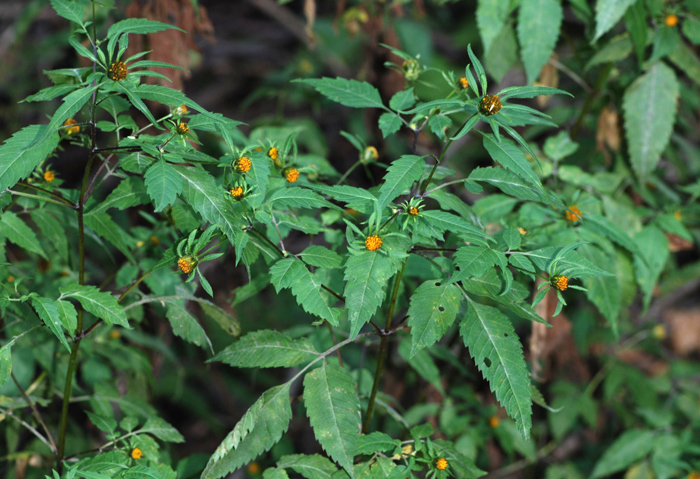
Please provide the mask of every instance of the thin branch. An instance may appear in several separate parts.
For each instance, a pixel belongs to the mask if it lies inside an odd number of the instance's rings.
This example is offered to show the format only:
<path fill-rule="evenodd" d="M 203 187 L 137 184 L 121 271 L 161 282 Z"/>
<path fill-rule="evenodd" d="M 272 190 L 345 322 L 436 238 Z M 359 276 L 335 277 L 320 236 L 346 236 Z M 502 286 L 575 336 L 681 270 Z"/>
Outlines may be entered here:
<path fill-rule="evenodd" d="M 45 432 L 47 437 L 51 444 L 51 448 L 52 452 L 57 453 L 57 448 L 52 436 L 36 406 L 33 401 L 29 397 L 24 389 L 17 380 L 13 372 L 11 372 L 11 376 L 16 386 L 32 410 L 36 418 L 42 426 Z"/>

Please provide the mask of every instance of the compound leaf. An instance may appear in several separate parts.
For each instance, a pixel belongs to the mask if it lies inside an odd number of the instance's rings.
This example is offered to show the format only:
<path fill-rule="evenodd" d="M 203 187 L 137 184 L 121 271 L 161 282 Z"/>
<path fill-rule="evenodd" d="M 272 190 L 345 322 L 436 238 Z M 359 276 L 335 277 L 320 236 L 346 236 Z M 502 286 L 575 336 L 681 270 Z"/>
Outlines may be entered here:
<path fill-rule="evenodd" d="M 595 8 L 596 26 L 595 36 L 593 40 L 594 42 L 613 27 L 623 16 L 629 7 L 638 0 L 597 0 Z"/>
<path fill-rule="evenodd" d="M 0 146 L 0 182 L 0 192 L 13 186 L 20 180 L 28 176 L 58 145 L 59 139 L 59 134 L 47 134 L 47 127 L 43 125 L 30 125 L 17 132 Z"/>
<path fill-rule="evenodd" d="M 598 461 L 595 466 L 591 477 L 594 479 L 606 476 L 621 471 L 646 456 L 652 449 L 654 445 L 654 438 L 655 434 L 651 431 L 641 430 L 631 430 L 623 433 L 611 446 L 607 448 L 602 456 Z"/>

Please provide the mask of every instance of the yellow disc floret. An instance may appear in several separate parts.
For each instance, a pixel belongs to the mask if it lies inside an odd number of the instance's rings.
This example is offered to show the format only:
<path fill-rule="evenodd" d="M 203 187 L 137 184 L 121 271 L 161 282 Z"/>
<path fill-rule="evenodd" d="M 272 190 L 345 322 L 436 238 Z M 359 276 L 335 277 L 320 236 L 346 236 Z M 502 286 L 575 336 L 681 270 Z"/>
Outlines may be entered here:
<path fill-rule="evenodd" d="M 436 461 L 435 466 L 436 468 L 441 471 L 445 470 L 448 466 L 448 461 L 444 458 L 440 458 Z"/>
<path fill-rule="evenodd" d="M 180 122 L 178 125 L 176 130 L 179 135 L 185 135 L 189 130 L 189 128 L 187 124 L 183 122 Z"/>
<path fill-rule="evenodd" d="M 131 454 L 130 454 L 133 459 L 137 460 L 141 458 L 143 454 L 141 450 L 138 448 L 134 448 L 133 450 L 132 448 Z"/>
<path fill-rule="evenodd" d="M 261 467 L 259 463 L 257 462 L 253 462 L 249 464 L 247 468 L 247 472 L 252 475 L 256 475 L 261 472 Z"/>
<path fill-rule="evenodd" d="M 373 162 L 378 160 L 379 156 L 377 149 L 373 146 L 367 146 L 363 152 L 362 159 L 363 163 L 368 163 Z"/>
<path fill-rule="evenodd" d="M 179 268 L 182 272 L 187 274 L 191 272 L 196 265 L 196 260 L 190 255 L 189 255 L 179 258 L 178 263 Z"/>
<path fill-rule="evenodd" d="M 230 192 L 234 199 L 238 200 L 239 201 L 243 198 L 244 192 L 244 188 L 240 186 L 234 186 L 230 191 Z"/>
<path fill-rule="evenodd" d="M 55 174 L 52 171 L 48 170 L 44 172 L 44 180 L 48 182 L 52 182 L 55 178 Z"/>
<path fill-rule="evenodd" d="M 551 279 L 551 285 L 555 288 L 560 291 L 563 291 L 567 289 L 569 284 L 569 280 L 566 276 L 560 275 L 556 275 L 558 276 L 553 276 Z"/>
<path fill-rule="evenodd" d="M 497 114 L 501 110 L 502 106 L 500 99 L 497 95 L 486 95 L 480 100 L 478 107 L 480 113 L 485 116 L 491 116 Z"/>
<path fill-rule="evenodd" d="M 575 205 L 573 205 L 568 208 L 570 209 L 565 212 L 566 219 L 572 223 L 577 221 L 581 219 L 582 217 L 582 213 L 580 209 Z"/>
<path fill-rule="evenodd" d="M 678 19 L 677 15 L 673 14 L 669 14 L 671 15 L 666 16 L 664 22 L 668 27 L 675 27 L 678 23 Z"/>
<path fill-rule="evenodd" d="M 382 246 L 383 242 L 381 238 L 377 235 L 371 235 L 366 238 L 365 243 L 366 248 L 370 251 L 376 251 Z"/>
<path fill-rule="evenodd" d="M 186 105 L 183 104 L 181 105 L 175 109 L 173 113 L 176 115 L 183 115 L 187 114 L 189 110 L 188 109 Z"/>
<path fill-rule="evenodd" d="M 498 417 L 494 415 L 489 418 L 489 424 L 491 428 L 496 428 L 500 425 L 500 421 Z"/>
<path fill-rule="evenodd" d="M 519 227 L 518 229 L 520 234 L 522 235 L 526 235 L 527 233 L 527 232 L 523 227 Z"/>
<path fill-rule="evenodd" d="M 278 148 L 274 147 L 273 147 L 271 148 L 270 148 L 267 154 L 273 160 L 277 160 L 279 156 L 279 152 Z"/>
<path fill-rule="evenodd" d="M 287 182 L 292 183 L 296 182 L 299 178 L 299 171 L 295 168 L 291 167 L 293 168 L 288 168 L 283 171 L 283 175 Z"/>
<path fill-rule="evenodd" d="M 239 173 L 246 173 L 250 171 L 252 164 L 251 160 L 247 156 L 242 156 L 235 161 L 234 166 L 235 171 Z"/>
<path fill-rule="evenodd" d="M 462 77 L 458 80 L 458 84 L 459 88 L 463 89 L 467 89 L 469 87 L 469 83 L 466 77 Z"/>
<path fill-rule="evenodd" d="M 80 126 L 76 124 L 78 123 L 77 121 L 71 118 L 68 118 L 63 124 L 63 126 L 68 128 L 64 128 L 67 135 L 72 135 L 76 134 L 80 132 Z"/>
<path fill-rule="evenodd" d="M 109 78 L 116 81 L 120 81 L 124 80 L 127 76 L 128 70 L 124 62 L 119 61 L 111 64 L 110 69 L 109 67 L 108 74 Z"/>
<path fill-rule="evenodd" d="M 415 206 L 410 206 L 408 210 L 408 214 L 412 216 L 418 216 L 419 212 L 419 209 Z"/>

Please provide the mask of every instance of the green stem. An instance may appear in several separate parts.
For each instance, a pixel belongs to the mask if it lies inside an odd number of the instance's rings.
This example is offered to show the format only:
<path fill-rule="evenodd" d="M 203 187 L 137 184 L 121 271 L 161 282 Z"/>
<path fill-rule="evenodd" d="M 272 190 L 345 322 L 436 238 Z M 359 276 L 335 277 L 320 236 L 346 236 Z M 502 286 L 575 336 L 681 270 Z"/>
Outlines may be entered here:
<path fill-rule="evenodd" d="M 450 138 L 443 148 L 436 162 L 427 179 L 423 184 L 420 192 L 420 196 L 423 196 L 427 187 L 430 183 L 438 166 L 449 148 L 454 141 L 454 139 Z M 459 129 L 455 130 L 458 132 L 461 131 L 473 116 L 468 117 Z"/>
<path fill-rule="evenodd" d="M 421 196 L 424 197 L 435 191 L 444 187 L 459 183 L 463 183 L 466 179 L 458 179 L 460 180 L 456 180 L 448 182 L 433 188 L 429 190 L 424 192 Z"/>
<path fill-rule="evenodd" d="M 27 193 L 20 192 L 13 190 L 8 190 L 12 195 L 17 196 L 21 196 L 40 200 L 57 204 L 64 207 L 73 208 L 72 204 L 68 202 L 54 200 L 54 199 L 41 196 Z"/>
<path fill-rule="evenodd" d="M 380 341 L 379 356 L 372 389 L 369 399 L 367 409 L 363 423 L 362 432 L 366 434 L 368 432 L 382 373 L 387 354 L 387 349 L 389 334 L 395 306 L 402 277 L 407 261 L 403 261 L 401 269 L 396 277 L 393 290 L 386 321 L 385 329 L 382 333 Z"/>
<path fill-rule="evenodd" d="M 355 162 L 341 177 L 337 182 L 336 185 L 339 185 L 343 183 L 347 178 L 362 162 L 361 158 Z"/>

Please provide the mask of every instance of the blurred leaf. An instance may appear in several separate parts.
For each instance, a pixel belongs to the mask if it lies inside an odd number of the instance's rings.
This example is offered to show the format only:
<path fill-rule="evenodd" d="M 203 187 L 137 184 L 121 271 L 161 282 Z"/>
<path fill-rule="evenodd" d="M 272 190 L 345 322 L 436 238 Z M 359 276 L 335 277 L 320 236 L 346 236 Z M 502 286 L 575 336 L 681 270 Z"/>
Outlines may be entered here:
<path fill-rule="evenodd" d="M 26 177 L 44 160 L 51 154 L 58 144 L 59 140 L 59 135 L 49 131 L 46 125 L 32 125 L 22 129 L 14 134 L 0 146 L 0 156 L 2 160 L 0 164 L 0 191 L 4 191 L 8 188 L 13 187 L 20 180 Z"/>
<path fill-rule="evenodd" d="M 12 212 L 4 212 L 0 217 L 0 238 L 5 237 L 11 242 L 28 251 L 35 253 L 48 260 L 48 257 L 41 246 L 37 237 L 33 230 L 16 214 Z M 3 244 L 5 240 L 0 240 Z"/>
<path fill-rule="evenodd" d="M 595 9 L 596 13 L 596 28 L 593 42 L 597 41 L 600 37 L 612 28 L 623 16 L 628 8 L 638 0 L 597 0 Z"/>
<path fill-rule="evenodd" d="M 641 183 L 645 184 L 648 175 L 652 173 L 658 163 L 661 153 L 669 141 L 675 119 L 679 94 L 679 85 L 673 70 L 661 63 L 657 63 L 642 76 L 637 79 L 626 91 L 623 100 L 626 137 L 628 142 L 632 165 Z"/>
<path fill-rule="evenodd" d="M 584 279 L 584 284 L 588 291 L 586 293 L 589 300 L 594 304 L 607 320 L 610 324 L 615 337 L 619 337 L 618 319 L 621 303 L 621 293 L 616 276 L 604 276 Z M 615 263 L 614 258 L 610 258 L 601 250 L 591 245 L 583 245 L 578 250 L 581 255 L 593 264 L 599 265 L 610 273 L 615 273 Z"/>
<path fill-rule="evenodd" d="M 478 0 L 476 11 L 476 21 L 485 51 L 489 51 L 492 44 L 498 44 L 497 39 L 504 26 L 510 10 L 509 0 Z"/>
<path fill-rule="evenodd" d="M 521 56 L 527 75 L 527 83 L 531 84 L 539 75 L 542 68 L 548 61 L 553 52 L 559 36 L 559 31 L 563 16 L 562 4 L 556 0 L 522 0 L 518 18 L 518 37 L 521 47 Z"/>
<path fill-rule="evenodd" d="M 162 441 L 169 442 L 180 443 L 184 442 L 183 436 L 171 425 L 164 420 L 158 417 L 150 417 L 146 422 L 139 430 L 140 433 L 147 433 L 156 437 Z"/>
<path fill-rule="evenodd" d="M 594 479 L 606 476 L 616 472 L 624 470 L 647 455 L 652 450 L 654 443 L 654 433 L 650 431 L 640 430 L 630 430 L 624 432 L 615 440 L 611 446 L 606 449 L 602 456 L 597 462 L 591 476 Z"/>

